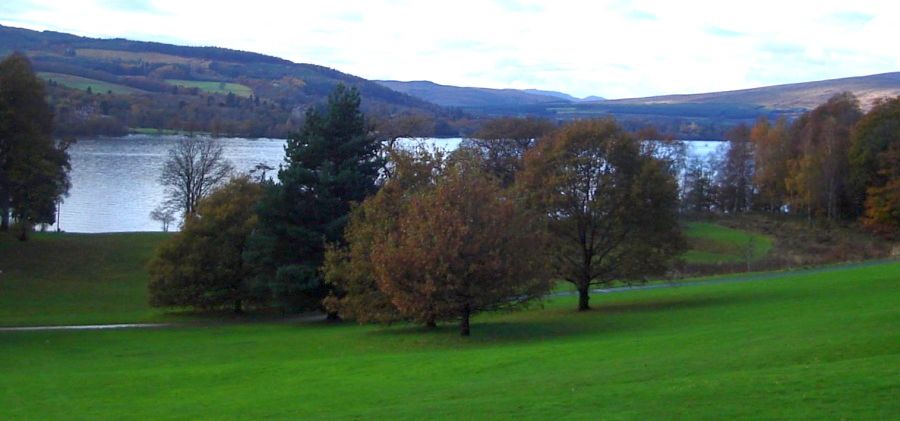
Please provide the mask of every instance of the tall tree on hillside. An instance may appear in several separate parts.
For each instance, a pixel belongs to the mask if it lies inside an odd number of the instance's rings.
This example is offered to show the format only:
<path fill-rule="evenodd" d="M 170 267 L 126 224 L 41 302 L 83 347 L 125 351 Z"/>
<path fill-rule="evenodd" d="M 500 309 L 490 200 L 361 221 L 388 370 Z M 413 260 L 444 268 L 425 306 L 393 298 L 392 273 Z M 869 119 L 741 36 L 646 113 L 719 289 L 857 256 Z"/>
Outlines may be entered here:
<path fill-rule="evenodd" d="M 832 97 L 826 103 L 803 115 L 795 123 L 794 127 L 798 152 L 797 157 L 790 162 L 790 173 L 787 184 L 792 203 L 796 208 L 805 209 L 809 216 L 820 215 L 833 219 L 849 216 L 853 214 L 847 183 L 849 172 L 848 152 L 852 128 L 862 115 L 857 98 L 853 94 L 846 92 Z"/>
<path fill-rule="evenodd" d="M 790 128 L 785 118 L 779 118 L 773 127 L 766 118 L 762 118 L 751 128 L 750 139 L 753 145 L 754 157 L 754 167 L 753 182 L 757 191 L 755 206 L 766 211 L 779 212 L 787 202 L 787 189 L 786 182 L 789 172 L 789 162 L 792 158 L 793 150 L 790 133 Z"/>
<path fill-rule="evenodd" d="M 211 138 L 191 137 L 186 137 L 177 142 L 168 152 L 168 157 L 164 165 L 159 181 L 165 188 L 165 194 L 166 200 L 165 207 L 182 212 L 185 219 L 196 213 L 199 201 L 228 179 L 233 171 L 233 166 L 224 156 L 223 148 L 217 140 Z"/>
<path fill-rule="evenodd" d="M 718 166 L 717 177 L 717 187 L 719 204 L 722 210 L 731 213 L 745 212 L 750 208 L 753 192 L 753 148 L 749 140 L 750 130 L 746 125 L 741 124 L 727 132 L 728 140 L 724 155 Z"/>
<path fill-rule="evenodd" d="M 277 303 L 285 310 L 294 311 L 319 307 L 328 290 L 319 270 L 323 263 L 326 243 L 340 244 L 352 202 L 360 202 L 377 190 L 376 182 L 381 166 L 379 155 L 379 142 L 370 134 L 360 109 L 360 96 L 356 89 L 339 84 L 331 94 L 324 109 L 309 108 L 302 131 L 289 138 L 286 148 L 285 166 L 279 171 L 280 183 L 269 186 L 258 209 L 261 224 L 245 257 L 256 266 L 257 279 L 271 287 Z"/>
<path fill-rule="evenodd" d="M 513 184 L 515 176 L 522 167 L 522 163 L 525 153 L 536 144 L 537 140 L 554 130 L 555 126 L 552 122 L 546 119 L 530 117 L 524 118 L 504 117 L 488 121 L 469 139 L 463 143 L 463 147 L 471 147 L 478 151 L 482 156 L 486 170 L 499 179 L 503 186 L 509 186 Z"/>
<path fill-rule="evenodd" d="M 574 121 L 539 143 L 526 157 L 524 169 L 517 183 L 540 214 L 546 215 L 554 243 L 548 250 L 552 251 L 557 275 L 576 286 L 579 293 L 578 310 L 589 310 L 589 293 L 591 286 L 608 284 L 614 280 L 643 280 L 647 277 L 665 273 L 670 263 L 684 250 L 685 242 L 676 219 L 678 203 L 676 180 L 669 172 L 665 163 L 642 151 L 639 142 L 610 119 Z"/>
<path fill-rule="evenodd" d="M 849 149 L 849 193 L 851 203 L 857 213 L 862 212 L 866 199 L 867 189 L 885 186 L 890 180 L 889 174 L 884 173 L 885 168 L 879 162 L 879 155 L 884 153 L 900 140 L 900 96 L 891 99 L 877 102 L 871 110 L 863 116 L 853 129 L 851 143 Z"/>
<path fill-rule="evenodd" d="M 53 223 L 55 219 L 56 203 L 67 193 L 70 186 L 68 175 L 70 167 L 66 144 L 57 144 L 53 139 L 52 113 L 46 101 L 43 83 L 36 77 L 27 58 L 16 52 L 0 62 L 0 230 L 8 231 L 11 214 L 22 227 L 18 238 L 25 240 L 32 225 L 40 223 Z"/>

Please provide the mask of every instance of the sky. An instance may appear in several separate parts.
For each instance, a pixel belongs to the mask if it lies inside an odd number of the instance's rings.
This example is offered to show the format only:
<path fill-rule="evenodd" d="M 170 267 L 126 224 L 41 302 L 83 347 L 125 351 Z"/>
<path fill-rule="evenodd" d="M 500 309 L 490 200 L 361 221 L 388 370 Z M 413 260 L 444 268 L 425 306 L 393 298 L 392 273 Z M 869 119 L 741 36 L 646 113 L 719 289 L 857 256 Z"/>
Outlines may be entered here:
<path fill-rule="evenodd" d="M 459 0 L 449 1 L 359 0 L 295 1 L 116 0 L 4 0 L 0 5 L 0 24 L 39 30 L 52 30 L 93 37 L 121 38 L 189 45 L 223 47 L 269 54 L 293 61 L 323 65 L 369 79 L 424 80 L 459 86 L 555 90 L 581 97 L 592 95 L 614 98 L 717 91 L 900 71 L 900 1 L 800 1 L 796 0 L 718 1 L 664 1 L 622 0 L 600 1 Z"/>

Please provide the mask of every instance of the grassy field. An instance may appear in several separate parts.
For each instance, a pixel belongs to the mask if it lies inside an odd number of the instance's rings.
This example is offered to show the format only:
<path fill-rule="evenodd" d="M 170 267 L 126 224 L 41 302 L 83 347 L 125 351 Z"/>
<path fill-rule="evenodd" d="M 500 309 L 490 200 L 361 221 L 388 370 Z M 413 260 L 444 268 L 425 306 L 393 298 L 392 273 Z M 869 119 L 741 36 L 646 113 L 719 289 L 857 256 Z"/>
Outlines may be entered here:
<path fill-rule="evenodd" d="M 789 275 L 761 281 L 628 292 L 593 297 L 594 311 L 577 314 L 573 297 L 554 298 L 541 307 L 517 313 L 479 315 L 474 321 L 472 338 L 461 338 L 450 324 L 433 331 L 402 325 L 383 327 L 305 322 L 220 323 L 166 329 L 62 332 L 0 332 L 0 419 L 146 418 L 377 418 L 382 419 L 463 418 L 565 418 L 648 419 L 671 418 L 889 419 L 900 411 L 900 262 Z M 146 310 L 141 283 L 146 281 L 140 267 L 161 235 L 133 234 L 125 235 L 41 235 L 25 246 L 0 241 L 0 297 L 4 321 L 17 320 L 16 312 L 29 311 L 28 322 L 49 318 L 76 321 L 108 315 L 138 320 L 159 317 Z"/>
<path fill-rule="evenodd" d="M 685 262 L 699 264 L 738 263 L 746 261 L 749 248 L 751 261 L 760 260 L 773 248 L 773 241 L 771 237 L 706 222 L 688 222 L 685 227 L 685 235 L 688 239 L 690 249 L 684 256 Z"/>
<path fill-rule="evenodd" d="M 151 233 L 105 235 L 36 233 L 29 242 L 21 243 L 8 236 L 0 236 L 0 326 L 24 325 L 105 323 L 154 320 L 163 318 L 163 313 L 148 306 L 146 285 L 148 281 L 145 265 L 156 246 L 167 234 Z"/>
<path fill-rule="evenodd" d="M 252 88 L 242 84 L 213 81 L 198 81 L 186 80 L 168 79 L 165 83 L 190 88 L 195 87 L 206 92 L 222 94 L 227 94 L 230 92 L 239 97 L 250 97 L 253 93 Z"/>
<path fill-rule="evenodd" d="M 53 80 L 64 86 L 75 89 L 86 90 L 90 87 L 93 93 L 100 94 L 110 91 L 115 94 L 131 94 L 145 92 L 141 90 L 123 85 L 117 84 L 71 75 L 57 73 L 39 72 L 38 76 L 45 80 Z"/>
<path fill-rule="evenodd" d="M 461 339 L 450 325 L 431 332 L 408 326 L 378 327 L 316 323 L 271 323 L 125 331 L 0 333 L 0 418 L 36 418 L 345 418 L 416 419 L 442 417 L 467 418 L 576 418 L 643 419 L 675 418 L 888 419 L 900 412 L 900 311 L 896 305 L 900 297 L 900 263 L 757 282 L 624 293 L 595 298 L 595 311 L 576 314 L 572 298 L 555 299 L 542 308 L 519 313 L 479 316 L 470 339 Z"/>

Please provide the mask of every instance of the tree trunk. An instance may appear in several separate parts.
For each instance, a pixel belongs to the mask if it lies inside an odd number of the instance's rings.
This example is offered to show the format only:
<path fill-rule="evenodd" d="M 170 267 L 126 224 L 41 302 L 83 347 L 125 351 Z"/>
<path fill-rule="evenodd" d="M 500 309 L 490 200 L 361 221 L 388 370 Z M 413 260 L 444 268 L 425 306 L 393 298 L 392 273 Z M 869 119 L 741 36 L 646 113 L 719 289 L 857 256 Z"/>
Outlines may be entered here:
<path fill-rule="evenodd" d="M 28 233 L 30 229 L 29 224 L 24 221 L 23 220 L 20 224 L 21 228 L 20 234 L 18 236 L 18 240 L 23 242 L 28 240 Z"/>
<path fill-rule="evenodd" d="M 233 310 L 235 314 L 243 314 L 242 304 L 242 300 L 237 298 L 234 302 L 233 306 Z"/>
<path fill-rule="evenodd" d="M 10 216 L 9 207 L 9 197 L 4 191 L 0 191 L 0 231 L 5 232 L 9 231 Z"/>
<path fill-rule="evenodd" d="M 460 332 L 461 336 L 470 336 L 470 314 L 471 312 L 469 304 L 465 304 L 463 308 L 462 318 L 460 325 Z"/>
<path fill-rule="evenodd" d="M 337 311 L 330 311 L 326 313 L 326 320 L 330 322 L 339 322 L 342 320 Z"/>
<path fill-rule="evenodd" d="M 578 311 L 585 311 L 590 310 L 589 301 L 590 297 L 589 292 L 590 284 L 578 285 L 579 300 L 578 307 Z"/>
<path fill-rule="evenodd" d="M 426 321 L 426 327 L 430 329 L 433 329 L 437 327 L 436 321 L 434 316 L 433 315 L 429 315 Z"/>

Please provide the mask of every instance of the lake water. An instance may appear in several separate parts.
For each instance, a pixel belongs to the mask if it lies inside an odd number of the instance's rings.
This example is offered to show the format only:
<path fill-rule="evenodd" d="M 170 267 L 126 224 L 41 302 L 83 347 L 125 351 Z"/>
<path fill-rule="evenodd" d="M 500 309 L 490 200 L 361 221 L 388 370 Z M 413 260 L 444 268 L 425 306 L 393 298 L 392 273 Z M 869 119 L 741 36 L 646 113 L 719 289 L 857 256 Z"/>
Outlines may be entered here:
<path fill-rule="evenodd" d="M 72 185 L 69 195 L 60 206 L 60 227 L 63 231 L 84 233 L 140 231 L 161 231 L 160 224 L 150 219 L 149 214 L 163 199 L 163 188 L 157 181 L 168 151 L 180 138 L 176 136 L 156 136 L 133 135 L 120 138 L 97 138 L 80 140 L 70 148 L 72 170 L 70 174 Z M 221 140 L 226 156 L 238 171 L 247 172 L 261 162 L 276 169 L 283 161 L 285 141 L 280 139 L 258 139 L 226 138 Z M 714 152 L 720 141 L 690 141 L 688 145 L 691 156 L 706 156 Z M 446 149 L 455 149 L 462 139 L 424 139 L 426 143 Z M 47 228 L 55 231 L 55 224 Z"/>

